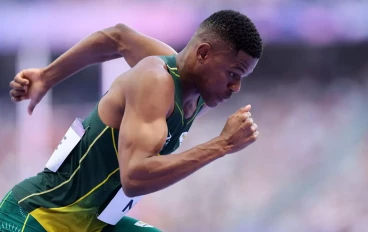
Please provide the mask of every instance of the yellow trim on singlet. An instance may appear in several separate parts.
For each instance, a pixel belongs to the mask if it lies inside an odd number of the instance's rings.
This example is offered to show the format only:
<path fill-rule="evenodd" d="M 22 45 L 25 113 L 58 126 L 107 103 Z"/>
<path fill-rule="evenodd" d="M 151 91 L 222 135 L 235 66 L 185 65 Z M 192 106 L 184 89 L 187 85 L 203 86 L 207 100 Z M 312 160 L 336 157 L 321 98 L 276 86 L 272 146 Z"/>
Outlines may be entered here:
<path fill-rule="evenodd" d="M 12 192 L 11 190 L 6 196 L 0 205 L 0 209 L 4 203 L 10 195 Z"/>
<path fill-rule="evenodd" d="M 177 70 L 177 67 L 170 67 L 167 63 L 167 67 L 171 70 Z"/>
<path fill-rule="evenodd" d="M 171 73 L 180 78 L 180 76 L 171 70 Z"/>
<path fill-rule="evenodd" d="M 113 146 L 115 150 L 117 157 L 118 155 L 118 150 L 117 150 L 115 141 L 114 128 L 111 128 L 112 134 L 112 138 Z"/>
<path fill-rule="evenodd" d="M 169 67 L 170 73 L 171 73 L 180 78 L 180 77 L 181 76 L 173 71 L 178 69 L 176 68 L 171 68 L 171 67 L 167 65 L 168 69 Z"/>
<path fill-rule="evenodd" d="M 31 214 L 27 214 L 27 216 L 23 225 L 21 232 L 24 232 L 26 224 L 29 218 L 29 215 Z"/>
<path fill-rule="evenodd" d="M 79 199 L 73 203 L 69 205 L 61 207 L 51 208 L 48 209 L 52 210 L 61 210 L 72 206 L 76 204 L 81 201 L 87 197 L 93 192 L 105 183 L 107 182 L 110 177 L 118 171 L 119 171 L 119 168 L 116 169 L 108 175 L 106 179 L 101 182 L 101 183 L 96 186 L 86 194 Z"/>
<path fill-rule="evenodd" d="M 40 207 L 34 210 L 30 213 L 40 224 L 46 231 L 53 232 L 66 231 L 67 228 L 69 232 L 70 231 L 101 231 L 107 224 L 101 221 L 94 216 L 97 209 L 93 207 L 91 208 L 81 208 L 81 206 L 77 204 L 93 194 L 93 193 L 109 180 L 109 178 L 117 172 L 120 168 L 117 168 L 108 175 L 102 182 L 97 185 L 86 194 L 72 204 L 66 206 L 54 208 L 46 208 Z"/>
<path fill-rule="evenodd" d="M 29 198 L 34 196 L 38 196 L 43 194 L 51 192 L 61 187 L 71 181 L 71 180 L 76 174 L 80 168 L 81 167 L 81 163 L 87 155 L 92 147 L 95 143 L 103 134 L 109 127 L 107 125 L 103 131 L 98 135 L 90 145 L 87 150 L 84 154 L 79 161 L 79 165 L 76 169 L 72 174 L 68 180 L 51 189 L 39 193 L 35 193 L 30 195 L 26 197 L 25 197 L 19 201 L 18 200 L 18 204 Z"/>
<path fill-rule="evenodd" d="M 176 106 L 177 106 L 180 113 L 182 117 L 182 125 L 184 125 L 184 116 L 183 112 L 177 102 L 175 101 Z"/>

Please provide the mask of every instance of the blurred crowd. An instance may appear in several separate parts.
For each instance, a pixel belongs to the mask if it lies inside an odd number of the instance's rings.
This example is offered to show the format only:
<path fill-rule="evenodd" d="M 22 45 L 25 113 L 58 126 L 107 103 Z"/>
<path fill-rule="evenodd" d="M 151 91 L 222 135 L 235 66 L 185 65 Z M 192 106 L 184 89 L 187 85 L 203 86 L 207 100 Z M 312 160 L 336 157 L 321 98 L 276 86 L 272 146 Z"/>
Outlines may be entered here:
<path fill-rule="evenodd" d="M 29 20 L 24 22 L 42 25 L 46 24 L 35 19 L 33 13 L 37 11 L 38 17 L 43 18 L 50 13 L 54 19 L 53 23 L 63 30 L 65 20 L 72 20 L 81 28 L 91 28 L 99 23 L 108 22 L 109 18 L 116 23 L 142 21 L 136 25 L 143 26 L 149 22 L 142 23 L 148 17 L 156 17 L 158 13 L 161 18 L 153 21 L 162 21 L 162 25 L 171 28 L 173 24 L 167 19 L 176 14 L 184 18 L 191 26 L 181 24 L 181 30 L 191 30 L 206 17 L 217 10 L 226 9 L 233 9 L 241 11 L 251 17 L 259 28 L 265 40 L 278 42 L 293 41 L 300 41 L 317 44 L 325 44 L 342 41 L 361 41 L 368 38 L 368 15 L 366 11 L 368 7 L 368 1 L 360 0 L 341 0 L 337 1 L 329 0 L 308 1 L 304 0 L 295 1 L 287 0 L 260 0 L 256 1 L 232 0 L 215 0 L 211 1 L 199 0 L 179 1 L 174 4 L 167 0 L 148 1 L 108 0 L 103 1 L 91 0 L 65 1 L 23 0 L 15 1 L 0 1 L 0 15 L 4 16 L 6 22 L 16 25 L 20 14 L 24 17 L 30 16 Z M 145 18 L 138 14 L 131 15 L 130 12 L 145 12 Z M 80 20 L 91 23 L 90 25 L 78 24 Z M 68 12 L 68 18 L 63 17 L 62 12 Z M 10 12 L 6 8 L 19 9 Z M 187 14 L 181 15 L 180 9 Z M 32 11 L 26 10 L 32 5 Z M 71 23 L 68 27 L 73 28 Z M 151 33 L 149 29 L 145 29 Z"/>

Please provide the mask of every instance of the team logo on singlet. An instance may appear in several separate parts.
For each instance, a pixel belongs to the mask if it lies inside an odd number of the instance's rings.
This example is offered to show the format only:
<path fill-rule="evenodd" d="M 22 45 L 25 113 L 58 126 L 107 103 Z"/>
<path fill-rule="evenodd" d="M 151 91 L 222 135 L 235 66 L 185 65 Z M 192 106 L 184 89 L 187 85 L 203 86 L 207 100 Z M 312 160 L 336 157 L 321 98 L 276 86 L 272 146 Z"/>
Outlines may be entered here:
<path fill-rule="evenodd" d="M 148 227 L 153 228 L 153 226 L 141 221 L 136 222 L 134 225 L 140 227 Z"/>
<path fill-rule="evenodd" d="M 180 146 L 186 137 L 188 132 L 183 132 L 179 138 L 179 146 Z"/>
<path fill-rule="evenodd" d="M 166 141 L 164 145 L 167 145 L 170 141 L 172 136 L 170 132 L 168 132 L 168 137 L 167 135 Z"/>

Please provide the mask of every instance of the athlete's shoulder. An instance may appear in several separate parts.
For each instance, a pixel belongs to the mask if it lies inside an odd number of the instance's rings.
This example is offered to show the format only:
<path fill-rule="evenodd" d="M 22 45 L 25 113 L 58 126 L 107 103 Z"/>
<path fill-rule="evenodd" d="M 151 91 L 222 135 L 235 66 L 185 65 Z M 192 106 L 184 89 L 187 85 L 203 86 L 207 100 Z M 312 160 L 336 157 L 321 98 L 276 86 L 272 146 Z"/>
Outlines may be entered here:
<path fill-rule="evenodd" d="M 126 98 L 129 105 L 143 112 L 142 108 L 156 111 L 156 113 L 161 112 L 171 112 L 173 104 L 175 92 L 175 84 L 172 77 L 167 70 L 165 62 L 158 57 L 147 57 L 139 62 L 134 68 L 134 72 L 130 74 L 128 84 L 124 85 Z"/>
<path fill-rule="evenodd" d="M 149 56 L 147 57 L 146 57 L 139 62 L 137 63 L 136 67 L 142 69 L 153 71 L 157 71 L 158 73 L 158 74 L 162 72 L 163 75 L 165 70 L 167 74 L 167 71 L 166 64 L 160 57 L 156 56 Z"/>
<path fill-rule="evenodd" d="M 152 56 L 143 59 L 134 66 L 133 68 L 120 78 L 119 86 L 120 86 L 126 97 L 135 99 L 140 98 L 144 98 L 146 102 L 153 101 L 165 101 L 174 98 L 175 90 L 175 84 L 172 77 L 168 71 L 165 62 L 159 57 Z"/>
<path fill-rule="evenodd" d="M 174 83 L 172 78 L 170 74 L 167 69 L 166 63 L 160 58 L 155 56 L 151 56 L 146 58 L 145 58 L 140 61 L 135 68 L 138 74 L 135 78 L 135 82 L 139 82 L 140 84 L 144 83 L 149 86 L 155 88 L 159 88 L 166 87 L 170 89 L 174 86 Z"/>

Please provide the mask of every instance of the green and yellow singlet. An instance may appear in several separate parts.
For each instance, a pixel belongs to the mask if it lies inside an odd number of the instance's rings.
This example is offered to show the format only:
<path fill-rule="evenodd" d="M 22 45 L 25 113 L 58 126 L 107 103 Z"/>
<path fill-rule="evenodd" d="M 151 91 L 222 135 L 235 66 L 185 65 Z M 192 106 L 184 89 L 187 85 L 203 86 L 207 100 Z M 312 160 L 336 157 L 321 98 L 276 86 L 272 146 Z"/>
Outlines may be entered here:
<path fill-rule="evenodd" d="M 27 211 L 48 231 L 58 229 L 58 231 L 99 231 L 108 224 L 98 219 L 98 217 L 121 189 L 118 158 L 118 147 L 119 131 L 103 124 L 98 114 L 98 105 L 83 122 L 85 133 L 81 139 L 56 172 L 51 171 L 46 168 L 35 176 L 25 180 L 14 187 L 12 192 L 19 205 Z M 159 155 L 167 155 L 175 151 L 180 145 L 183 138 L 189 130 L 196 116 L 203 106 L 203 99 L 199 98 L 197 108 L 193 116 L 187 120 L 184 116 L 182 102 L 181 83 L 176 64 L 175 55 L 162 57 L 166 64 L 175 84 L 175 108 L 172 114 L 167 120 L 168 134 L 166 142 Z M 131 201 L 123 210 L 128 211 L 136 202 Z"/>

